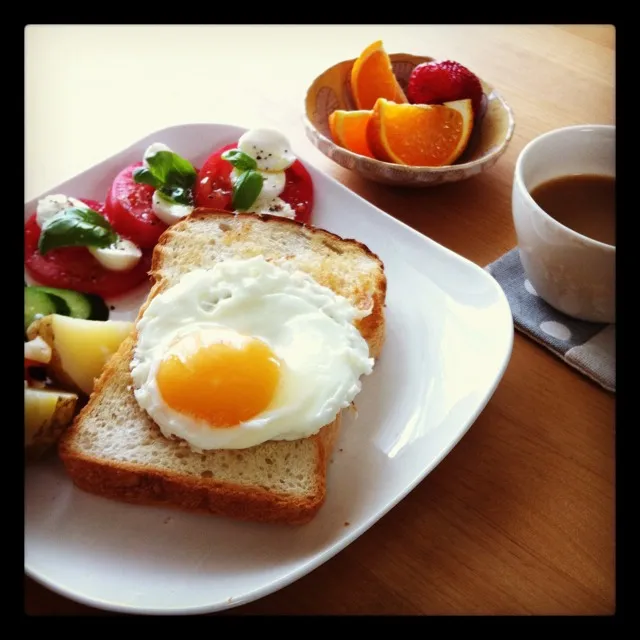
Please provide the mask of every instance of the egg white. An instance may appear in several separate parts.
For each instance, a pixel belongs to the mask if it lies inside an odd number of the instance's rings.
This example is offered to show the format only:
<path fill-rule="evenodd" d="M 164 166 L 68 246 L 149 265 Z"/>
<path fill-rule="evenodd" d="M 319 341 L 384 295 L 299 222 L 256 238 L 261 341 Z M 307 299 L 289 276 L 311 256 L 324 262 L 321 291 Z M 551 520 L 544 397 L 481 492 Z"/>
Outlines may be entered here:
<path fill-rule="evenodd" d="M 349 406 L 361 389 L 361 376 L 371 374 L 374 362 L 367 344 L 352 322 L 368 313 L 357 309 L 345 298 L 322 286 L 307 274 L 268 262 L 261 256 L 244 260 L 230 260 L 219 263 L 213 268 L 195 270 L 184 275 L 177 284 L 154 298 L 137 324 L 138 337 L 131 368 L 135 396 L 139 404 L 157 424 L 165 436 L 183 439 L 195 450 L 248 448 L 269 440 L 291 440 L 310 436 L 332 421 L 341 410 Z M 179 338 L 190 333 L 213 329 L 256 338 L 265 342 L 280 361 L 280 380 L 271 404 L 261 414 L 234 427 L 218 428 L 173 410 L 163 400 L 155 378 L 159 365 Z"/>

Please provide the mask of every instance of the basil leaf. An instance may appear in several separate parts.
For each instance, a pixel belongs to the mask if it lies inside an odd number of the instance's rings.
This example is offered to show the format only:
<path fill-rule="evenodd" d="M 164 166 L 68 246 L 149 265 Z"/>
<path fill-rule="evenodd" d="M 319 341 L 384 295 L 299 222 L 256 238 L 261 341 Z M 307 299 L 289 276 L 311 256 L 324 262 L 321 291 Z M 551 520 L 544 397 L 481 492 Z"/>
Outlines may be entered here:
<path fill-rule="evenodd" d="M 259 172 L 252 170 L 248 170 L 241 174 L 234 183 L 233 188 L 232 206 L 238 210 L 246 210 L 255 202 L 259 195 L 263 185 L 264 178 Z"/>
<path fill-rule="evenodd" d="M 178 192 L 177 197 L 174 196 L 174 191 L 170 189 L 157 189 L 156 194 L 161 200 L 170 205 L 192 205 L 192 201 L 188 197 L 184 195 L 180 195 L 179 189 L 174 190 L 177 192 Z"/>
<path fill-rule="evenodd" d="M 156 191 L 156 195 L 157 195 L 159 199 L 170 205 L 177 204 L 177 201 L 168 193 L 164 190 L 160 189 Z"/>
<path fill-rule="evenodd" d="M 157 188 L 161 187 L 162 185 L 147 168 L 143 167 L 139 167 L 134 170 L 132 175 L 134 182 L 139 183 L 147 184 Z"/>
<path fill-rule="evenodd" d="M 165 200 L 169 202 L 185 205 L 192 205 L 194 201 L 192 190 L 179 187 L 171 188 L 163 187 L 157 190 L 159 195 Z"/>
<path fill-rule="evenodd" d="M 226 160 L 231 163 L 234 167 L 240 171 L 246 171 L 252 169 L 257 169 L 257 163 L 255 159 L 238 149 L 231 149 L 226 151 L 221 155 L 222 159 Z"/>
<path fill-rule="evenodd" d="M 194 185 L 196 178 L 196 170 L 190 162 L 171 151 L 160 151 L 146 159 L 148 166 L 148 170 L 158 183 L 166 187 L 181 187 L 186 189 L 190 188 Z"/>
<path fill-rule="evenodd" d="M 118 240 L 118 236 L 109 223 L 101 214 L 91 209 L 68 208 L 51 217 L 42 228 L 38 244 L 39 254 L 44 255 L 51 250 L 62 247 L 76 246 L 107 247 Z"/>

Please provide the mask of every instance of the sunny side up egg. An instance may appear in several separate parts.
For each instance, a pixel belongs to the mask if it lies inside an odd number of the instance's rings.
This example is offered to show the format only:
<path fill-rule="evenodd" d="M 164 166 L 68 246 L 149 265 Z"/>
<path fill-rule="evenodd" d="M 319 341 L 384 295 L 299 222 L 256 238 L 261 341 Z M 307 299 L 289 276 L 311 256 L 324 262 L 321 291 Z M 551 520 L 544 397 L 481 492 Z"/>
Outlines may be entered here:
<path fill-rule="evenodd" d="M 339 411 L 349 406 L 361 389 L 361 376 L 370 374 L 374 363 L 367 344 L 353 323 L 366 314 L 307 274 L 268 262 L 260 256 L 248 259 L 224 261 L 207 270 L 195 270 L 184 275 L 176 284 L 153 299 L 137 323 L 138 336 L 131 367 L 135 398 L 167 437 L 182 438 L 195 450 L 248 448 L 269 440 L 288 440 L 309 437 L 334 420 Z"/>

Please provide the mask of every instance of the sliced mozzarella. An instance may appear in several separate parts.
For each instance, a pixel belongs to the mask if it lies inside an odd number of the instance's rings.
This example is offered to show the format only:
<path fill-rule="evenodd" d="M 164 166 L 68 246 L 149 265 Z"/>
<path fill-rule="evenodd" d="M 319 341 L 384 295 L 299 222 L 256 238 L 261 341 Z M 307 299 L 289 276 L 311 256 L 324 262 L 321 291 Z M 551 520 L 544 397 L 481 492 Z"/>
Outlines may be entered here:
<path fill-rule="evenodd" d="M 130 241 L 125 239 L 120 239 L 108 247 L 102 248 L 89 247 L 89 250 L 104 268 L 114 271 L 124 271 L 132 269 L 139 261 L 142 256 L 140 248 Z"/>
<path fill-rule="evenodd" d="M 239 149 L 256 160 L 258 169 L 270 172 L 283 171 L 292 165 L 296 159 L 290 148 L 289 142 L 285 136 L 276 130 L 268 129 L 251 129 L 241 136 L 238 142 Z"/>
<path fill-rule="evenodd" d="M 65 209 L 72 208 L 77 208 L 85 210 L 90 208 L 81 201 L 63 194 L 53 194 L 39 200 L 36 211 L 36 223 L 42 228 L 47 221 L 54 216 Z"/>
<path fill-rule="evenodd" d="M 189 205 L 185 205 L 172 203 L 166 199 L 156 190 L 153 195 L 152 200 L 152 208 L 155 215 L 167 225 L 171 225 L 188 215 L 193 211 L 194 207 Z"/>
<path fill-rule="evenodd" d="M 146 150 L 143 157 L 143 164 L 145 168 L 149 169 L 148 159 L 157 153 L 161 151 L 171 151 L 171 149 L 166 145 L 162 143 L 152 143 Z"/>
<path fill-rule="evenodd" d="M 257 171 L 263 176 L 263 183 L 262 188 L 257 200 L 265 201 L 269 201 L 278 196 L 283 192 L 286 182 L 286 176 L 285 171 L 273 172 Z M 235 167 L 232 171 L 230 177 L 233 184 L 243 172 L 239 172 Z"/>
<path fill-rule="evenodd" d="M 24 343 L 24 358 L 43 364 L 47 364 L 50 362 L 52 355 L 52 348 L 44 341 L 42 337 L 38 336 L 36 338 Z"/>
<path fill-rule="evenodd" d="M 277 197 L 269 201 L 257 200 L 245 213 L 269 214 L 283 217 L 293 219 L 295 218 L 295 210 L 286 202 L 280 198 Z"/>

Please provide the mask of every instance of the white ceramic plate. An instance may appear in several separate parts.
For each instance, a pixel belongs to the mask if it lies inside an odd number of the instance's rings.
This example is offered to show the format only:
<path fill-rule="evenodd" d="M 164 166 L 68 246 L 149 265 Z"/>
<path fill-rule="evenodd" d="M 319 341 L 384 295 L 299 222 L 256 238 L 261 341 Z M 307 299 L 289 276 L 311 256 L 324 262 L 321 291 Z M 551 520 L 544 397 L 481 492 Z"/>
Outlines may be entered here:
<path fill-rule="evenodd" d="M 56 458 L 27 468 L 25 504 L 25 570 L 30 576 L 60 594 L 91 606 L 123 612 L 153 614 L 192 614 L 216 611 L 247 603 L 284 587 L 324 563 L 368 529 L 424 479 L 462 437 L 491 397 L 509 361 L 513 337 L 512 317 L 505 296 L 493 278 L 477 266 L 404 225 L 316 169 L 303 159 L 312 176 L 316 191 L 315 224 L 340 235 L 360 239 L 383 259 L 388 279 L 387 339 L 383 354 L 357 400 L 359 417 L 347 416 L 329 469 L 327 501 L 314 521 L 300 528 L 248 523 L 154 507 L 131 506 L 89 495 L 73 487 Z M 150 142 L 161 141 L 198 165 L 212 150 L 237 139 L 245 129 L 217 124 L 189 124 L 161 130 L 50 191 L 102 200 L 113 177 L 124 166 L 138 160 Z M 140 294 L 117 306 L 112 318 L 132 318 L 141 300 Z M 35 209 L 36 199 L 25 205 L 25 217 Z"/>

